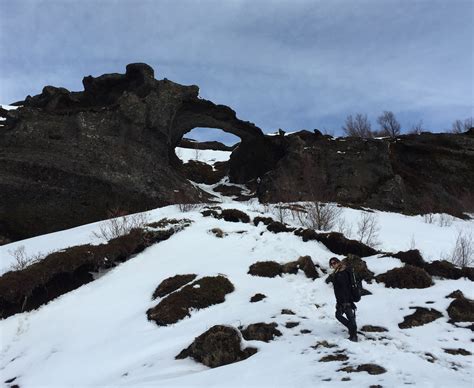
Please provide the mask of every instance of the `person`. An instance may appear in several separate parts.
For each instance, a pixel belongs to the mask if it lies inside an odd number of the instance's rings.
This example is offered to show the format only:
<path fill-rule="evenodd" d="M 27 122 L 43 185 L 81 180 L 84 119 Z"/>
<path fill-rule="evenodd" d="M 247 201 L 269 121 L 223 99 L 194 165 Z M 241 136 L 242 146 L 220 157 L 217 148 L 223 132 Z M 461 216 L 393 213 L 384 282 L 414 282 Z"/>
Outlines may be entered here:
<path fill-rule="evenodd" d="M 356 307 L 354 303 L 351 291 L 351 283 L 352 269 L 336 257 L 332 257 L 329 261 L 330 268 L 334 271 L 326 278 L 326 283 L 332 282 L 336 299 L 336 311 L 335 315 L 338 321 L 348 328 L 349 332 L 349 340 L 356 342 L 358 341 L 357 334 L 357 328 L 355 311 Z"/>

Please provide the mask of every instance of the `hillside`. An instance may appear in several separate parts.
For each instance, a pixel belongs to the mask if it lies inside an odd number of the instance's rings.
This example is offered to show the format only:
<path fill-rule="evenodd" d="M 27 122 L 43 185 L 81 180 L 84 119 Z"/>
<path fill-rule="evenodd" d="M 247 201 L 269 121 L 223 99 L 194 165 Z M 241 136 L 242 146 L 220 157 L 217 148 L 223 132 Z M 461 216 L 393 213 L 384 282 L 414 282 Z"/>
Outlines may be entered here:
<path fill-rule="evenodd" d="M 424 217 L 342 208 L 336 232 L 343 226 L 347 238 L 357 238 L 357 225 L 364 214 L 373 214 L 378 224 L 376 254 L 360 258 L 354 258 L 365 274 L 364 288 L 369 292 L 358 304 L 359 343 L 348 342 L 346 330 L 334 317 L 334 297 L 332 286 L 325 283 L 329 257 L 345 258 L 346 254 L 336 254 L 328 248 L 328 243 L 301 237 L 298 220 L 272 206 L 260 204 L 256 199 L 243 202 L 219 194 L 219 203 L 184 207 L 175 205 L 150 210 L 143 217 L 152 232 L 172 228 L 175 234 L 95 274 L 94 279 L 34 310 L 13 315 L 1 320 L 2 352 L 0 362 L 1 380 L 7 387 L 74 386 L 259 387 L 362 386 L 471 387 L 473 378 L 472 301 L 474 297 L 471 272 L 450 280 L 455 270 L 440 274 L 436 261 L 450 254 L 460 233 L 472 233 L 474 222 L 436 214 L 432 223 Z M 0 288 L 8 275 L 7 271 L 14 262 L 12 254 L 23 245 L 27 255 L 45 254 L 88 243 L 98 246 L 107 242 L 97 236 L 103 221 L 0 246 L 1 264 Z M 191 357 L 174 358 L 196 338 L 216 325 L 223 325 L 240 330 L 241 349 L 250 352 L 240 361 L 210 369 Z M 158 287 L 165 279 L 184 274 L 196 275 L 187 291 L 213 300 L 220 291 L 212 289 L 207 297 L 205 277 L 223 278 L 232 284 L 221 299 L 204 308 L 190 307 L 187 316 L 171 324 L 162 323 L 175 313 L 171 310 L 159 311 L 158 305 L 168 298 L 170 290 L 153 299 Z M 395 268 L 415 269 L 408 266 L 406 257 L 396 252 L 418 249 L 424 259 L 421 265 L 433 284 L 422 288 L 389 288 L 379 275 Z M 309 255 L 317 274 L 292 264 L 274 277 L 255 276 L 248 273 L 254 263 L 272 260 L 283 265 Z M 270 228 L 263 222 L 254 222 L 256 217 L 282 218 L 287 224 L 286 231 Z M 457 300 L 472 306 L 462 312 L 468 321 L 454 319 L 451 306 Z M 200 158 L 208 162 L 225 160 L 224 155 L 201 151 Z M 251 334 L 248 326 L 256 323 L 277 324 Z M 238 212 L 226 214 L 225 209 L 237 209 L 249 216 L 249 222 Z M 195 184 L 210 193 L 216 185 Z M 266 296 L 260 301 L 250 302 L 251 298 L 259 293 Z M 173 302 L 174 306 L 189 302 L 184 297 Z M 446 297 L 458 289 L 463 295 Z M 184 150 L 181 157 L 192 159 Z M 170 219 L 186 220 L 173 224 Z M 420 314 L 407 320 L 416 310 Z M 415 280 L 411 287 L 420 287 Z"/>

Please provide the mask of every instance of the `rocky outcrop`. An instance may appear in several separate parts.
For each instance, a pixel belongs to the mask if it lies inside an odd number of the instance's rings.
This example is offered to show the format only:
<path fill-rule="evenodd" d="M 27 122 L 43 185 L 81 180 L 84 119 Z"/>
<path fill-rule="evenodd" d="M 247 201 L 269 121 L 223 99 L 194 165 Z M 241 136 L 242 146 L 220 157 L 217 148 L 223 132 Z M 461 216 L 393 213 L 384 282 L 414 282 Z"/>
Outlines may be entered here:
<path fill-rule="evenodd" d="M 420 135 L 406 135 L 391 139 L 334 138 L 304 131 L 283 137 L 277 135 L 271 140 L 281 156 L 278 163 L 268 173 L 263 176 L 258 189 L 259 198 L 263 201 L 329 200 L 344 204 L 408 213 L 446 212 L 456 215 L 474 210 L 474 178 L 471 167 L 474 163 L 474 131 L 458 134 L 440 134 L 424 133 Z M 241 144 L 238 149 L 242 153 L 246 152 L 246 144 Z"/>
<path fill-rule="evenodd" d="M 129 64 L 125 74 L 107 74 L 97 77 L 88 76 L 83 79 L 84 92 L 71 92 L 66 89 L 46 86 L 40 94 L 15 103 L 22 106 L 15 110 L 1 110 L 0 115 L 6 119 L 0 128 L 0 235 L 13 239 L 25 238 L 107 218 L 112 210 L 135 212 L 170 204 L 202 201 L 207 196 L 188 182 L 180 170 L 181 162 L 173 152 L 185 133 L 196 127 L 212 127 L 221 129 L 254 144 L 265 141 L 260 129 L 250 123 L 239 120 L 232 109 L 198 98 L 199 89 L 196 85 L 185 86 L 166 80 L 155 80 L 153 68 L 143 64 Z"/>
<path fill-rule="evenodd" d="M 165 79 L 157 80 L 151 67 L 145 64 L 129 64 L 124 74 L 107 74 L 97 77 L 88 76 L 83 79 L 84 91 L 72 92 L 62 88 L 46 86 L 40 94 L 16 103 L 20 108 L 8 111 L 0 108 L 0 116 L 5 119 L 0 126 L 0 236 L 12 240 L 29 237 L 107 218 L 112 210 L 135 212 L 174 203 L 202 202 L 208 196 L 188 182 L 184 174 L 196 174 L 196 169 L 182 169 L 174 150 L 186 133 L 197 127 L 217 128 L 241 138 L 239 146 L 233 149 L 228 164 L 220 167 L 220 171 L 228 171 L 231 183 L 253 183 L 261 201 L 329 200 L 350 205 L 404 212 L 430 212 L 443 211 L 458 215 L 465 211 L 474 211 L 474 181 L 471 167 L 474 163 L 474 131 L 461 134 L 434 134 L 408 135 L 393 139 L 332 138 L 317 132 L 302 131 L 290 135 L 266 136 L 253 124 L 239 119 L 231 108 L 199 98 L 199 89 L 196 85 L 184 86 Z M 361 252 L 349 252 L 363 256 Z"/>
<path fill-rule="evenodd" d="M 232 327 L 220 325 L 215 325 L 204 333 L 194 339 L 193 343 L 187 348 L 182 350 L 175 358 L 182 359 L 189 357 L 209 367 L 213 368 L 229 364 L 243 360 L 256 353 L 257 349 L 252 347 L 248 347 L 242 350 L 241 347 L 241 339 L 238 330 Z"/>

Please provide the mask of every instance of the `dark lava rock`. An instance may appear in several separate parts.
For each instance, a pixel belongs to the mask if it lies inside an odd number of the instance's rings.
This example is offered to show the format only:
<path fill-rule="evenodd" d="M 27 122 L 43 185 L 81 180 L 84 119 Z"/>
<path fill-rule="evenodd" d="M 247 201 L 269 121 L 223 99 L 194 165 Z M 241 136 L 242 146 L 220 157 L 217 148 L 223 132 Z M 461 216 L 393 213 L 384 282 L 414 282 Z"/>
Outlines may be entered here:
<path fill-rule="evenodd" d="M 347 239 L 343 234 L 334 232 L 328 233 L 318 233 L 311 229 L 298 229 L 293 233 L 303 238 L 303 241 L 315 240 L 323 244 L 332 252 L 336 254 L 346 255 L 350 254 L 361 257 L 371 256 L 377 253 L 378 251 L 358 241 Z"/>
<path fill-rule="evenodd" d="M 67 248 L 63 250 L 49 254 L 44 259 L 21 270 L 7 272 L 0 277 L 0 318 L 6 318 L 17 313 L 33 310 L 66 293 L 94 280 L 92 273 L 115 266 L 129 259 L 135 254 L 142 252 L 146 247 L 167 239 L 174 234 L 174 230 L 155 231 L 151 232 L 140 229 L 133 229 L 129 234 L 109 240 L 107 244 L 97 245 L 84 245 Z"/>
<path fill-rule="evenodd" d="M 213 190 L 222 194 L 222 195 L 229 196 L 237 196 L 237 197 L 242 195 L 242 188 L 238 186 L 219 184 L 221 185 L 216 186 Z"/>
<path fill-rule="evenodd" d="M 183 173 L 187 179 L 197 183 L 202 183 L 211 185 L 216 183 L 220 181 L 225 175 L 225 171 L 217 171 L 212 168 L 212 166 L 206 163 L 195 160 L 191 160 L 182 166 Z"/>
<path fill-rule="evenodd" d="M 250 217 L 245 213 L 239 210 L 235 209 L 223 209 L 221 213 L 220 217 L 229 222 L 238 222 L 249 223 L 250 221 Z"/>
<path fill-rule="evenodd" d="M 217 211 L 213 209 L 206 209 L 201 212 L 201 214 L 205 217 L 209 217 L 218 218 L 220 217 L 220 213 Z"/>
<path fill-rule="evenodd" d="M 268 277 L 272 278 L 278 276 L 282 274 L 282 267 L 280 264 L 273 261 L 262 261 L 264 262 L 259 262 L 252 264 L 249 268 L 248 274 L 255 276 Z"/>
<path fill-rule="evenodd" d="M 243 350 L 241 348 L 241 340 L 238 330 L 232 327 L 217 325 L 212 327 L 204 333 L 194 339 L 193 343 L 187 348 L 181 351 L 175 358 L 180 359 L 191 357 L 195 360 L 209 367 L 213 368 L 237 362 L 245 359 L 256 353 L 257 349 L 249 347 Z"/>
<path fill-rule="evenodd" d="M 253 303 L 260 301 L 266 298 L 266 295 L 259 293 L 255 294 L 255 295 L 251 297 L 250 302 Z"/>
<path fill-rule="evenodd" d="M 348 255 L 343 261 L 352 268 L 358 279 L 364 280 L 370 283 L 374 276 L 374 273 L 369 270 L 367 266 L 366 262 L 359 257 L 355 255 Z"/>
<path fill-rule="evenodd" d="M 285 327 L 288 328 L 292 328 L 297 326 L 301 323 L 299 322 L 293 322 L 289 321 L 291 322 L 286 322 Z"/>
<path fill-rule="evenodd" d="M 460 290 L 456 290 L 454 291 L 445 297 L 448 298 L 464 298 L 464 294 Z"/>
<path fill-rule="evenodd" d="M 212 230 L 211 228 L 211 233 L 212 233 L 218 238 L 222 238 L 227 234 L 224 232 L 219 228 L 213 228 Z"/>
<path fill-rule="evenodd" d="M 183 137 L 179 144 L 179 147 L 191 149 L 196 150 L 208 150 L 227 151 L 231 151 L 237 147 L 238 143 L 232 146 L 228 146 L 220 142 L 216 141 L 204 141 L 202 142 Z"/>
<path fill-rule="evenodd" d="M 364 325 L 360 330 L 364 332 L 387 332 L 388 330 L 386 328 L 378 326 L 366 325 Z"/>
<path fill-rule="evenodd" d="M 262 217 L 258 216 L 254 218 L 253 222 L 255 226 L 259 226 L 257 225 L 261 222 L 265 225 L 269 225 L 275 221 L 272 218 L 268 217 Z"/>
<path fill-rule="evenodd" d="M 160 326 L 165 326 L 176 322 L 190 315 L 189 309 L 202 309 L 215 304 L 223 303 L 225 300 L 225 295 L 235 290 L 234 287 L 230 281 L 224 276 L 216 276 L 214 277 L 205 277 L 190 284 L 178 291 L 169 295 L 160 301 L 158 305 L 148 310 L 147 313 L 148 319 L 154 321 Z"/>
<path fill-rule="evenodd" d="M 424 268 L 429 274 L 433 276 L 437 276 L 449 279 L 458 279 L 467 275 L 462 269 L 457 267 L 453 264 L 448 261 L 444 260 L 437 260 L 430 263 L 427 263 Z"/>
<path fill-rule="evenodd" d="M 404 317 L 404 321 L 398 324 L 399 328 L 404 329 L 420 326 L 424 325 L 433 321 L 443 316 L 440 312 L 434 309 L 429 309 L 421 307 L 416 307 L 416 311 L 412 314 Z"/>
<path fill-rule="evenodd" d="M 342 353 L 337 353 L 339 354 L 328 355 L 323 357 L 319 360 L 319 362 L 323 362 L 342 361 L 346 361 L 350 358 L 348 356 Z"/>
<path fill-rule="evenodd" d="M 159 298 L 163 297 L 180 288 L 184 285 L 194 280 L 198 276 L 195 274 L 187 274 L 183 275 L 176 275 L 163 280 L 153 293 L 153 299 Z"/>
<path fill-rule="evenodd" d="M 446 212 L 456 215 L 474 210 L 474 181 L 472 177 L 472 167 L 474 163 L 474 136 L 469 133 L 458 134 L 424 133 L 420 135 L 403 135 L 393 139 L 364 139 L 351 137 L 332 139 L 322 136 L 310 135 L 302 131 L 282 138 L 274 136 L 273 143 L 281 146 L 281 158 L 277 165 L 264 175 L 258 189 L 258 195 L 261 202 L 276 202 L 326 200 L 357 206 L 408 213 Z M 240 145 L 238 149 L 245 153 L 246 145 Z"/>
<path fill-rule="evenodd" d="M 406 265 L 400 268 L 395 268 L 383 274 L 376 276 L 376 281 L 385 283 L 385 286 L 391 288 L 426 288 L 432 286 L 432 281 L 430 275 L 424 270 L 420 268 L 414 266 Z"/>
<path fill-rule="evenodd" d="M 463 297 L 459 297 L 452 301 L 447 310 L 448 314 L 452 321 L 457 322 L 474 322 L 474 301 L 470 299 Z"/>
<path fill-rule="evenodd" d="M 295 315 L 295 314 L 292 310 L 288 309 L 282 309 L 281 312 L 282 315 Z"/>
<path fill-rule="evenodd" d="M 300 330 L 300 333 L 303 334 L 308 334 L 312 332 L 311 330 L 307 329 L 304 329 Z"/>
<path fill-rule="evenodd" d="M 315 345 L 311 346 L 313 349 L 316 349 L 320 347 L 330 348 L 337 347 L 337 346 L 338 345 L 329 343 L 325 340 L 324 340 L 316 343 Z"/>
<path fill-rule="evenodd" d="M 472 353 L 464 349 L 460 348 L 456 349 L 443 349 L 446 353 L 450 354 L 455 355 L 469 356 L 473 354 Z"/>
<path fill-rule="evenodd" d="M 313 280 L 319 278 L 319 275 L 315 268 L 315 266 L 310 256 L 302 256 L 297 260 L 298 268 L 302 270 L 308 278 L 313 279 Z"/>
<path fill-rule="evenodd" d="M 266 342 L 272 341 L 275 337 L 283 335 L 276 327 L 278 326 L 277 323 L 265 323 L 256 323 L 248 325 L 245 329 L 241 330 L 243 337 L 247 340 L 254 340 Z"/>
<path fill-rule="evenodd" d="M 415 249 L 413 250 L 405 251 L 401 251 L 395 254 L 393 254 L 390 256 L 400 259 L 403 263 L 422 268 L 424 268 L 424 267 L 426 263 L 420 253 L 419 250 Z"/>
<path fill-rule="evenodd" d="M 84 91 L 70 92 L 63 88 L 45 87 L 41 93 L 17 103 L 22 106 L 15 110 L 0 112 L 5 120 L 0 132 L 0 190 L 2 197 L 0 204 L 0 215 L 5 231 L 0 233 L 14 240 L 51 232 L 107 218 L 110 210 L 119 209 L 132 213 L 170 204 L 203 202 L 209 196 L 188 182 L 174 150 L 185 134 L 196 127 L 207 126 L 221 128 L 239 137 L 257 150 L 269 150 L 268 154 L 236 152 L 236 161 L 230 164 L 230 168 L 240 170 L 252 166 L 252 171 L 259 176 L 275 162 L 274 146 L 267 141 L 262 131 L 251 123 L 239 120 L 231 108 L 199 98 L 199 89 L 196 85 L 185 86 L 166 80 L 155 80 L 153 69 L 145 64 L 129 64 L 125 74 L 107 74 L 97 77 L 88 76 L 83 79 Z M 231 176 L 243 175 L 236 171 Z M 207 167 L 204 177 L 210 173 Z"/>
<path fill-rule="evenodd" d="M 292 274 L 297 274 L 298 270 L 302 270 L 308 278 L 313 279 L 319 278 L 319 275 L 312 260 L 310 256 L 302 256 L 295 261 L 286 263 L 281 266 L 283 273 Z"/>
<path fill-rule="evenodd" d="M 350 366 L 339 369 L 338 371 L 344 371 L 349 373 L 365 371 L 371 375 L 376 375 L 386 373 L 386 369 L 376 364 L 362 364 L 355 368 L 351 366 Z"/>
<path fill-rule="evenodd" d="M 273 221 L 267 225 L 267 230 L 268 230 L 273 233 L 291 232 L 295 230 L 295 228 L 291 228 L 282 223 L 277 221 Z"/>

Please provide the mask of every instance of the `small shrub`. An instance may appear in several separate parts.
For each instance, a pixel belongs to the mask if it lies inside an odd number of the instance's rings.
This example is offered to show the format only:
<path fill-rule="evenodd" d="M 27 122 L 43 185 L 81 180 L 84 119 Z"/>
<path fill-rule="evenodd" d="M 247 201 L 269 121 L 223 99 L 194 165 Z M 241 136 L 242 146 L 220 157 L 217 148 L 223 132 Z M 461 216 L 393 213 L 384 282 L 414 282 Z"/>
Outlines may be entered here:
<path fill-rule="evenodd" d="M 329 230 L 333 229 L 339 220 L 342 213 L 341 209 L 335 205 L 330 203 L 325 203 L 314 201 L 304 206 L 304 211 L 298 211 L 294 212 L 298 218 L 298 220 L 303 227 L 318 230 Z"/>
<path fill-rule="evenodd" d="M 43 259 L 46 255 L 40 253 L 33 255 L 27 255 L 25 247 L 26 246 L 22 245 L 13 250 L 8 252 L 13 257 L 14 261 L 9 268 L 13 271 L 18 271 L 23 269 Z"/>
<path fill-rule="evenodd" d="M 378 233 L 380 229 L 377 216 L 375 214 L 371 213 L 364 212 L 361 216 L 357 224 L 357 235 L 360 242 L 365 244 L 373 248 L 377 247 L 380 244 L 378 240 Z"/>
<path fill-rule="evenodd" d="M 129 234 L 134 229 L 142 229 L 148 222 L 148 213 L 140 213 L 129 215 L 124 215 L 123 212 L 118 211 L 114 211 L 109 214 L 116 217 L 102 222 L 99 226 L 99 230 L 92 233 L 95 238 L 102 239 L 107 241 Z"/>
<path fill-rule="evenodd" d="M 449 257 L 449 261 L 455 265 L 462 267 L 468 267 L 472 265 L 474 260 L 474 244 L 472 234 L 469 232 L 459 231 L 456 240 L 455 244 L 451 253 Z"/>

